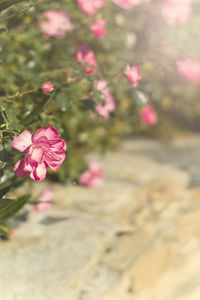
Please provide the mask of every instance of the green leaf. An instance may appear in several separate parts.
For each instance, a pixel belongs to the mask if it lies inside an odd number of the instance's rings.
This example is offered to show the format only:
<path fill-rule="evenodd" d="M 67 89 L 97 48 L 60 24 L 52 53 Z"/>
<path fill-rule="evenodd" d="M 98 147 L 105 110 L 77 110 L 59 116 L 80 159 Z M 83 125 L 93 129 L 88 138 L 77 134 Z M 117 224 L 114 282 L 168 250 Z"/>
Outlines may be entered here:
<path fill-rule="evenodd" d="M 6 164 L 8 159 L 6 153 L 6 152 L 2 145 L 0 145 L 0 169 L 2 169 Z M 1 178 L 1 173 L 0 176 Z"/>
<path fill-rule="evenodd" d="M 40 115 L 40 114 L 51 100 L 54 96 L 55 94 L 55 90 L 51 95 L 49 98 L 47 95 L 43 95 L 44 97 L 41 102 L 42 103 L 39 103 L 35 109 L 26 117 L 21 121 L 25 124 L 23 125 L 28 125 L 32 123 L 32 122 L 36 116 Z"/>
<path fill-rule="evenodd" d="M 4 13 L 6 14 L 0 15 L 0 23 L 4 22 L 20 14 L 22 14 L 29 10 L 29 9 L 33 7 L 33 5 L 29 5 L 29 6 L 22 8 L 15 9 L 15 12 L 12 13 L 8 12 Z"/>
<path fill-rule="evenodd" d="M 96 104 L 93 100 L 89 99 L 84 99 L 86 100 L 82 100 L 81 102 L 83 105 L 85 109 L 89 109 L 90 110 L 95 111 L 95 108 Z"/>
<path fill-rule="evenodd" d="M 28 200 L 30 196 L 28 195 L 21 197 L 16 200 L 8 199 L 1 199 L 0 202 L 0 219 L 6 219 L 14 215 L 17 211 L 21 209 Z M 2 200 L 2 205 L 1 203 Z"/>
<path fill-rule="evenodd" d="M 0 236 L 7 236 L 10 230 L 9 231 L 9 227 L 8 229 L 5 225 L 0 224 Z"/>
<path fill-rule="evenodd" d="M 11 6 L 21 2 L 26 2 L 26 0 L 3 0 L 5 1 L 1 1 L 0 6 L 0 11 L 2 11 L 10 7 Z"/>
<path fill-rule="evenodd" d="M 4 183 L 0 184 L 0 197 L 3 197 L 10 189 L 12 185 L 13 184 L 9 181 L 7 179 Z"/>

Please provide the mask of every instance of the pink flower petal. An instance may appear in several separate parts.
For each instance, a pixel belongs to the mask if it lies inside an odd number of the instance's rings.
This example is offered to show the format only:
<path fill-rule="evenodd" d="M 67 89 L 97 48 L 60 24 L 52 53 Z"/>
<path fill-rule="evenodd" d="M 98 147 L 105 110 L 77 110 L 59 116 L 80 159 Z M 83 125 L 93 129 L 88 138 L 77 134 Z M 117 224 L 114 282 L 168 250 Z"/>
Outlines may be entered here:
<path fill-rule="evenodd" d="M 66 156 L 65 153 L 59 153 L 61 154 L 55 153 L 54 154 L 54 158 L 50 157 L 45 158 L 45 161 L 48 166 L 55 172 L 59 169 L 62 163 L 65 159 Z"/>
<path fill-rule="evenodd" d="M 27 130 L 24 131 L 18 136 L 13 139 L 12 143 L 12 147 L 21 152 L 26 152 L 27 148 L 32 144 L 32 134 Z"/>
<path fill-rule="evenodd" d="M 39 181 L 43 180 L 46 176 L 46 170 L 47 172 L 46 168 L 47 168 L 45 163 L 40 163 L 42 164 L 39 164 L 37 168 L 35 168 L 33 172 L 30 175 L 31 178 L 35 181 Z"/>
<path fill-rule="evenodd" d="M 15 171 L 16 176 L 24 178 L 22 177 L 24 177 L 30 174 L 30 172 L 25 171 L 24 168 L 25 164 L 24 159 L 20 159 L 22 160 L 19 160 L 16 164 L 14 168 L 14 173 Z"/>
<path fill-rule="evenodd" d="M 51 140 L 51 139 L 58 138 L 60 136 L 58 132 L 54 127 L 50 125 L 51 126 L 45 127 L 44 127 L 38 130 L 33 137 L 33 141 L 35 142 L 37 140 L 42 137 L 46 137 Z"/>
<path fill-rule="evenodd" d="M 35 148 L 37 149 L 33 149 L 31 156 L 31 161 L 34 162 L 38 163 L 39 164 L 41 163 L 44 153 L 43 149 L 41 148 Z"/>
<path fill-rule="evenodd" d="M 54 139 L 54 140 L 49 142 L 51 147 L 52 151 L 56 151 L 61 152 L 66 151 L 67 147 L 65 140 L 58 138 L 60 139 Z"/>

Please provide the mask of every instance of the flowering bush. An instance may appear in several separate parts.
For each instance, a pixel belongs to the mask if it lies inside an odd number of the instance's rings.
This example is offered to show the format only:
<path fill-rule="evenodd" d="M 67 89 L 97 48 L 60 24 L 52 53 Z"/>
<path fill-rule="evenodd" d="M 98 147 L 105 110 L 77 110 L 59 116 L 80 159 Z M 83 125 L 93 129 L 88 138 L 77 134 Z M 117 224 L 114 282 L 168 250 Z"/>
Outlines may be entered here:
<path fill-rule="evenodd" d="M 0 3 L 1 20 L 0 37 L 0 78 L 1 82 L 0 105 L 0 136 L 1 140 L 0 171 L 1 176 L 0 187 L 0 229 L 4 234 L 6 220 L 19 210 L 32 196 L 16 192 L 16 187 L 22 185 L 25 180 L 42 181 L 46 176 L 49 180 L 72 181 L 89 187 L 97 185 L 103 177 L 103 170 L 93 164 L 86 165 L 84 154 L 89 151 L 98 151 L 103 152 L 108 148 L 117 145 L 121 136 L 141 133 L 159 135 L 167 132 L 166 128 L 174 128 L 174 124 L 182 125 L 185 116 L 194 116 L 196 121 L 199 109 L 192 109 L 191 102 L 187 99 L 198 99 L 198 91 L 200 79 L 199 62 L 199 53 L 196 49 L 199 35 L 197 31 L 195 40 L 191 38 L 192 29 L 199 26 L 198 2 L 182 0 L 111 0 L 43 1 L 7 0 Z M 41 200 L 34 209 L 41 212 L 52 205 L 52 201 Z M 66 142 L 69 147 L 66 152 Z"/>

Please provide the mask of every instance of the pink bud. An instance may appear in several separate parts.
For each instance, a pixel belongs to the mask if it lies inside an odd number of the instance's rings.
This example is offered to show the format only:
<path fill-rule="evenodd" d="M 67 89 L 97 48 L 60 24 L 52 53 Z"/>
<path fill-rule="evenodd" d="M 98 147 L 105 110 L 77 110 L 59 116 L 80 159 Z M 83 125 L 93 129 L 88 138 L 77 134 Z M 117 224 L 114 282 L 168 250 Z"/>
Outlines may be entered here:
<path fill-rule="evenodd" d="M 105 20 L 101 19 L 98 20 L 90 26 L 90 30 L 91 29 L 93 33 L 96 38 L 100 38 L 104 36 L 106 33 L 107 35 L 107 31 L 105 27 Z"/>
<path fill-rule="evenodd" d="M 140 115 L 141 119 L 141 123 L 144 125 L 150 125 L 152 126 L 156 124 L 157 122 L 157 115 L 155 111 L 151 105 L 148 105 L 144 106 L 141 110 Z"/>
<path fill-rule="evenodd" d="M 47 83 L 43 83 L 41 86 L 41 88 L 42 88 L 44 93 L 48 93 L 51 92 L 54 88 L 54 84 L 53 84 L 50 82 L 45 82 Z"/>
<path fill-rule="evenodd" d="M 133 66 L 131 67 L 127 67 L 127 69 L 125 73 L 125 75 L 130 82 L 133 83 L 133 86 L 136 87 L 141 79 L 142 79 L 140 71 L 138 67 L 137 66 Z"/>

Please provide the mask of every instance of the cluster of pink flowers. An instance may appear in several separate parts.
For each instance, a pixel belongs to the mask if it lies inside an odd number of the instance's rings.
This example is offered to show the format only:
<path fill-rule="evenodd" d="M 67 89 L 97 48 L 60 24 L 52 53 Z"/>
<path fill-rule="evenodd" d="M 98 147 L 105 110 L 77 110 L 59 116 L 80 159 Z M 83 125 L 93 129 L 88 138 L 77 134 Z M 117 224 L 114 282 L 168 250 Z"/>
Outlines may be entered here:
<path fill-rule="evenodd" d="M 86 15 L 90 16 L 96 14 L 98 10 L 102 8 L 105 4 L 105 0 L 77 0 L 77 2 L 79 9 L 85 13 Z"/>
<path fill-rule="evenodd" d="M 162 14 L 165 20 L 168 25 L 174 25 L 178 24 L 182 25 L 186 23 L 190 17 L 192 11 L 191 0 L 165 0 L 162 9 Z"/>
<path fill-rule="evenodd" d="M 88 169 L 81 174 L 78 181 L 79 183 L 80 184 L 89 187 L 95 187 L 101 184 L 102 179 L 104 176 L 104 172 L 101 170 L 97 161 L 91 161 L 89 164 Z"/>
<path fill-rule="evenodd" d="M 83 45 L 79 47 L 76 53 L 76 58 L 78 62 L 82 62 L 87 64 L 91 66 L 86 66 L 85 72 L 88 74 L 95 72 L 95 68 L 97 65 L 97 63 L 94 52 L 89 49 L 88 48 L 88 47 Z"/>
<path fill-rule="evenodd" d="M 42 181 L 46 176 L 46 171 L 49 166 L 55 173 L 61 165 L 65 158 L 66 143 L 63 139 L 59 138 L 59 133 L 54 127 L 50 125 L 51 126 L 41 128 L 33 135 L 27 130 L 23 131 L 20 135 L 14 138 L 12 143 L 12 147 L 20 152 L 25 153 L 25 157 L 17 162 L 14 168 L 16 175 L 20 177 L 24 177 L 29 174 L 31 178 L 36 181 Z"/>
<path fill-rule="evenodd" d="M 188 58 L 189 59 L 182 60 L 178 62 L 177 63 L 177 68 L 178 72 L 182 78 L 183 77 L 186 81 L 193 83 L 191 84 L 198 84 L 200 81 L 200 61 Z"/>
<path fill-rule="evenodd" d="M 107 29 L 106 31 L 105 25 L 106 23 L 104 19 L 100 19 L 98 20 L 91 25 L 90 28 L 96 38 L 100 38 L 107 34 Z"/>
<path fill-rule="evenodd" d="M 41 21 L 40 20 L 39 25 L 43 32 L 45 37 L 55 37 L 64 36 L 70 31 L 73 29 L 73 25 L 69 17 L 64 11 L 56 10 L 48 10 L 43 13 L 43 17 Z"/>
<path fill-rule="evenodd" d="M 142 79 L 140 71 L 138 67 L 137 66 L 133 66 L 131 67 L 127 67 L 127 70 L 125 71 L 125 75 L 129 81 L 133 84 L 134 87 L 136 87 L 141 79 Z"/>
<path fill-rule="evenodd" d="M 109 118 L 111 112 L 112 112 L 115 110 L 116 106 L 115 100 L 111 93 L 110 93 L 108 88 L 107 85 L 108 85 L 107 81 L 103 80 L 100 80 L 95 82 L 94 86 L 97 90 L 101 92 L 104 97 L 104 105 L 100 103 L 96 105 L 96 110 L 98 113 L 100 115 L 106 118 L 106 119 Z"/>
<path fill-rule="evenodd" d="M 51 92 L 54 88 L 54 84 L 53 84 L 50 82 L 45 82 L 47 83 L 43 83 L 41 86 L 41 87 L 43 90 L 43 91 L 45 94 Z"/>
<path fill-rule="evenodd" d="M 141 121 L 142 125 L 150 125 L 152 126 L 156 124 L 157 122 L 157 115 L 155 111 L 151 105 L 147 105 L 143 107 L 140 112 Z"/>
<path fill-rule="evenodd" d="M 34 210 L 37 212 L 43 212 L 47 210 L 53 206 L 53 201 L 55 197 L 55 195 L 50 187 L 48 187 L 44 189 L 41 194 L 39 198 L 39 203 L 35 204 L 34 206 Z"/>

